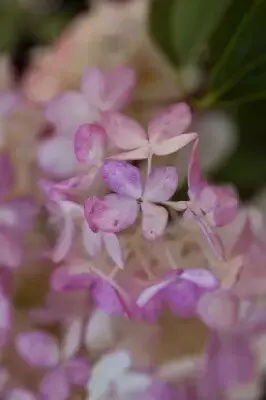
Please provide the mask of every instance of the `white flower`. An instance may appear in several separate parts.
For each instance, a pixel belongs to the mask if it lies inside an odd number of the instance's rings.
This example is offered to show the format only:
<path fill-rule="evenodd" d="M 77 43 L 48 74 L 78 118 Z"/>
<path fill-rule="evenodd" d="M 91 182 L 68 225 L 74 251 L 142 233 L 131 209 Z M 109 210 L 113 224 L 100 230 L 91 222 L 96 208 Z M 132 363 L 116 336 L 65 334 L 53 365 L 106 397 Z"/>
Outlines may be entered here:
<path fill-rule="evenodd" d="M 112 395 L 118 400 L 125 400 L 129 396 L 133 394 L 143 394 L 148 390 L 152 383 L 152 378 L 147 374 L 131 371 L 132 361 L 130 356 L 125 350 L 120 350 L 102 357 L 98 363 L 94 366 L 90 380 L 87 387 L 90 400 L 109 400 Z"/>

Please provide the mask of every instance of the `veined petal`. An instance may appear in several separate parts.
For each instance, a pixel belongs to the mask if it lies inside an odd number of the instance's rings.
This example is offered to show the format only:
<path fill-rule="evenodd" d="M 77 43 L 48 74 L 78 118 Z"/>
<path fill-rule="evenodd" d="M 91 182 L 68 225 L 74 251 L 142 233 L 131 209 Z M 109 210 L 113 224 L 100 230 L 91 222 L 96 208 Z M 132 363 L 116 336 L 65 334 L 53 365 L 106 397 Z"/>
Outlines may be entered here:
<path fill-rule="evenodd" d="M 134 224 L 137 218 L 139 211 L 139 205 L 136 200 L 128 197 L 114 194 L 110 194 L 99 200 L 94 204 L 89 216 L 89 225 L 95 227 L 100 230 L 104 232 L 115 233 L 119 232 L 125 229 Z M 87 219 L 86 212 L 85 214 Z M 86 204 L 85 209 L 86 211 Z"/>
<path fill-rule="evenodd" d="M 16 338 L 16 348 L 19 354 L 30 366 L 35 367 L 51 367 L 56 365 L 59 361 L 59 351 L 58 344 L 55 338 L 51 335 L 43 331 L 37 330 L 32 330 L 34 331 L 25 332 L 18 334 Z"/>
<path fill-rule="evenodd" d="M 192 151 L 192 153 L 190 159 L 188 173 L 188 177 L 189 195 L 191 199 L 198 195 L 207 183 L 204 180 L 201 175 L 199 161 L 199 157 L 198 150 L 199 140 L 197 139 L 194 144 Z"/>
<path fill-rule="evenodd" d="M 209 289 L 215 289 L 219 286 L 219 282 L 217 278 L 214 274 L 210 269 L 196 268 L 192 269 L 188 269 L 184 271 L 180 274 L 180 279 L 183 279 L 191 282 L 202 288 Z"/>
<path fill-rule="evenodd" d="M 118 239 L 116 235 L 112 233 L 102 233 L 102 236 L 105 246 L 107 252 L 116 265 L 123 269 L 124 267 L 123 256 L 121 247 Z"/>
<path fill-rule="evenodd" d="M 118 113 L 110 112 L 106 112 L 103 117 L 103 125 L 110 140 L 119 148 L 125 150 L 131 150 L 147 145 L 148 143 L 147 137 L 145 131 L 141 126 L 141 125 L 129 117 Z"/>
<path fill-rule="evenodd" d="M 169 139 L 163 140 L 163 141 L 159 143 L 153 144 L 152 148 L 154 154 L 160 156 L 164 155 L 171 154 L 179 150 L 197 138 L 197 133 L 186 133 Z"/>
<path fill-rule="evenodd" d="M 141 204 L 142 215 L 143 213 L 142 220 L 142 231 L 145 238 L 149 240 L 154 240 L 160 236 L 162 236 L 165 230 L 168 220 L 168 213 L 166 209 L 162 207 L 146 202 Z"/>
<path fill-rule="evenodd" d="M 86 163 L 90 165 L 99 165 L 103 161 L 105 150 L 105 140 L 106 136 L 105 131 L 99 124 L 87 124 L 81 126 L 77 131 L 75 137 L 74 144 L 75 154 L 79 162 Z"/>
<path fill-rule="evenodd" d="M 162 111 L 153 118 L 149 124 L 148 128 L 148 132 L 149 140 L 153 143 L 163 141 L 167 139 L 172 138 L 181 134 L 186 131 L 190 124 L 192 118 L 190 108 L 186 103 L 178 103 L 173 105 Z"/>
<path fill-rule="evenodd" d="M 178 175 L 176 167 L 160 167 L 152 170 L 150 175 L 149 175 L 145 186 L 143 195 L 142 197 L 144 201 L 159 202 L 166 201 L 173 196 L 177 188 L 178 182 Z"/>
<path fill-rule="evenodd" d="M 132 197 L 136 199 L 140 198 L 142 194 L 142 183 L 140 170 L 136 167 L 127 162 L 121 161 L 110 161 L 105 162 L 102 168 L 102 173 L 104 178 L 107 182 L 110 189 L 111 190 L 121 195 Z"/>
<path fill-rule="evenodd" d="M 96 121 L 98 117 L 98 115 L 94 108 L 88 104 L 84 95 L 78 92 L 68 92 L 51 101 L 46 109 L 46 118 L 55 125 L 59 134 L 65 135 L 73 137 L 78 127 L 86 123 L 90 123 Z"/>
<path fill-rule="evenodd" d="M 130 151 L 124 152 L 117 154 L 111 155 L 113 156 L 108 157 L 109 159 L 120 160 L 128 161 L 129 160 L 140 160 L 147 159 L 149 156 L 149 149 L 148 145 L 144 145 L 146 146 L 140 147 L 138 148 Z"/>

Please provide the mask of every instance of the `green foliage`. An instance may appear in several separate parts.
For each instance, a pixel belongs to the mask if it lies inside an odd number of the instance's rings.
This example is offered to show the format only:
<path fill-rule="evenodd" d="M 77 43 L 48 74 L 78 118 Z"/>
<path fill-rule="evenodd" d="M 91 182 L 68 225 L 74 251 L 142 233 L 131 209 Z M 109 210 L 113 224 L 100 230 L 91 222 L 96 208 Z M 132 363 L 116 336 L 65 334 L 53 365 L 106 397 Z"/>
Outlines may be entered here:
<path fill-rule="evenodd" d="M 203 63 L 202 54 L 206 62 L 209 76 L 204 96 L 196 104 L 202 108 L 207 108 L 218 103 L 235 104 L 249 102 L 259 99 L 266 98 L 266 0 L 220 0 L 216 2 L 212 0 L 153 0 L 151 7 L 151 30 L 154 38 L 174 65 L 178 67 L 190 63 Z"/>

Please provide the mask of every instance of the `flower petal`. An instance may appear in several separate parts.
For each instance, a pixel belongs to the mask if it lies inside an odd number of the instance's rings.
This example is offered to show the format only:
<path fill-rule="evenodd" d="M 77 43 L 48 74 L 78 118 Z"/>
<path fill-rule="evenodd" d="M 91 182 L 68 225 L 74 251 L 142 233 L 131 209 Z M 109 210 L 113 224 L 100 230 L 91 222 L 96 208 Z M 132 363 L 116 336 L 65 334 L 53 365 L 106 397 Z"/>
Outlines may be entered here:
<path fill-rule="evenodd" d="M 132 160 L 140 160 L 147 159 L 149 156 L 149 147 L 147 146 L 143 146 L 145 147 L 140 147 L 136 149 L 126 152 L 118 153 L 120 154 L 115 154 L 107 158 L 118 160 L 125 160 L 123 161 Z"/>
<path fill-rule="evenodd" d="M 85 344 L 88 351 L 101 352 L 110 348 L 115 343 L 116 339 L 116 330 L 113 324 L 113 318 L 107 314 L 99 308 L 96 308 L 92 314 L 88 322 L 86 327 L 85 338 Z"/>
<path fill-rule="evenodd" d="M 71 319 L 69 322 L 67 321 L 65 329 L 65 333 L 62 346 L 62 350 L 61 351 L 64 358 L 64 359 L 68 360 L 75 355 L 78 351 L 81 345 L 82 337 L 83 322 L 82 318 L 78 317 Z"/>
<path fill-rule="evenodd" d="M 40 168 L 42 169 L 48 174 L 57 178 L 67 178 L 74 173 L 77 169 L 79 165 L 74 152 L 73 139 L 58 136 L 51 139 L 46 140 L 40 143 L 37 153 L 37 161 Z"/>
<path fill-rule="evenodd" d="M 219 335 L 215 333 L 212 333 L 208 347 L 207 362 L 207 373 L 208 377 L 217 390 L 227 390 L 232 388 L 238 384 L 245 383 L 251 379 L 256 373 L 256 361 L 255 356 L 250 347 L 249 340 L 246 336 L 241 334 L 239 335 L 232 334 L 228 335 Z"/>
<path fill-rule="evenodd" d="M 59 361 L 59 350 L 57 342 L 55 338 L 49 334 L 45 332 L 37 330 L 32 330 L 34 331 L 25 332 L 18 334 L 16 338 L 16 348 L 20 356 L 32 367 L 52 367 L 56 365 Z"/>
<path fill-rule="evenodd" d="M 209 289 L 215 289 L 219 286 L 219 282 L 217 278 L 214 274 L 210 269 L 196 268 L 194 269 L 188 269 L 183 272 L 180 274 L 180 278 L 188 281 L 193 283 L 202 288 Z"/>
<path fill-rule="evenodd" d="M 51 275 L 51 286 L 54 291 L 74 291 L 81 290 L 89 288 L 93 281 L 93 276 L 91 275 L 87 265 L 84 263 L 73 262 L 73 264 L 67 266 L 57 268 Z"/>
<path fill-rule="evenodd" d="M 132 150 L 143 146 L 147 146 L 148 143 L 146 134 L 143 128 L 137 122 L 130 118 L 124 115 L 118 113 L 110 112 L 106 112 L 103 117 L 103 125 L 110 140 L 119 148 L 125 150 Z"/>
<path fill-rule="evenodd" d="M 86 163 L 90 165 L 99 165 L 103 161 L 105 149 L 105 139 L 106 135 L 104 129 L 98 124 L 88 124 L 80 126 L 75 135 L 74 145 L 75 153 L 76 157 L 79 162 Z"/>
<path fill-rule="evenodd" d="M 108 314 L 112 314 L 125 315 L 126 311 L 123 300 L 122 299 L 114 287 L 106 280 L 98 276 L 95 281 L 95 285 L 93 285 L 91 290 L 91 294 L 94 300 L 98 307 Z"/>
<path fill-rule="evenodd" d="M 118 266 L 122 269 L 124 268 L 124 265 L 122 251 L 119 241 L 116 235 L 112 233 L 102 233 L 102 236 L 105 246 L 107 252 L 111 258 L 115 263 Z"/>
<path fill-rule="evenodd" d="M 200 297 L 201 293 L 200 289 L 193 283 L 185 280 L 181 281 L 171 284 L 167 289 L 164 294 L 164 296 L 169 306 L 173 313 L 179 316 L 184 318 L 194 316 L 196 313 L 196 309 L 198 301 Z"/>
<path fill-rule="evenodd" d="M 93 257 L 100 252 L 102 245 L 102 234 L 99 232 L 93 232 L 90 228 L 87 222 L 88 221 L 84 221 L 82 226 L 83 232 L 83 236 L 82 234 L 83 240 L 83 244 L 85 249 L 89 255 Z"/>
<path fill-rule="evenodd" d="M 160 282 L 154 285 L 148 287 L 143 290 L 140 295 L 136 302 L 139 307 L 142 307 L 146 305 L 150 300 L 164 289 L 168 287 L 170 284 L 174 282 L 175 278 L 170 278 L 172 279 L 167 279 Z"/>
<path fill-rule="evenodd" d="M 0 255 L 0 264 L 6 267 L 11 268 L 17 268 L 21 263 L 23 254 L 23 250 L 21 238 L 17 236 L 13 230 L 9 229 L 0 229 L 0 246 L 1 250 Z"/>
<path fill-rule="evenodd" d="M 204 180 L 201 175 L 199 161 L 198 146 L 199 148 L 199 140 L 197 139 L 194 144 L 191 155 L 189 164 L 188 175 L 189 196 L 190 198 L 191 199 L 200 194 L 201 191 L 207 183 Z"/>
<path fill-rule="evenodd" d="M 40 393 L 43 399 L 48 400 L 65 400 L 69 397 L 70 393 L 70 386 L 67 377 L 66 371 L 64 367 L 57 367 L 57 368 L 46 374 L 43 378 L 40 385 Z"/>
<path fill-rule="evenodd" d="M 111 190 L 121 195 L 132 197 L 136 199 L 140 198 L 142 194 L 142 186 L 141 175 L 140 170 L 136 167 L 127 162 L 123 161 L 106 161 L 103 166 L 102 171 L 103 177 L 107 182 L 110 189 Z"/>
<path fill-rule="evenodd" d="M 59 238 L 53 251 L 52 258 L 53 262 L 58 263 L 62 261 L 66 256 L 70 250 L 72 245 L 75 231 L 75 226 L 72 214 L 70 213 L 74 210 L 82 214 L 82 209 L 76 203 L 68 201 L 61 201 L 57 204 L 59 204 L 62 214 L 63 222 L 63 226 L 61 230 Z"/>
<path fill-rule="evenodd" d="M 98 118 L 98 114 L 94 108 L 88 104 L 85 98 L 81 93 L 77 92 L 68 92 L 51 101 L 46 109 L 46 118 L 55 125 L 57 129 L 57 133 L 67 136 L 73 137 L 77 129 L 82 125 L 88 123 L 94 122 Z"/>
<path fill-rule="evenodd" d="M 118 385 L 118 389 L 119 395 L 124 396 L 128 396 L 132 395 L 135 396 L 144 394 L 147 395 L 148 389 L 151 387 L 152 383 L 152 378 L 149 374 L 140 373 L 132 371 L 127 373 L 123 375 L 123 379 L 119 380 Z"/>
<path fill-rule="evenodd" d="M 94 205 L 89 215 L 86 212 L 86 203 L 85 206 L 85 216 L 88 221 L 90 226 L 96 227 L 96 228 L 105 232 L 114 233 L 120 232 L 125 229 L 134 224 L 137 218 L 139 211 L 139 206 L 136 200 L 128 197 L 114 194 L 106 195 L 103 199 L 97 201 Z"/>
<path fill-rule="evenodd" d="M 214 292 L 206 293 L 201 297 L 197 306 L 197 313 L 204 323 L 212 329 L 229 329 L 233 327 L 238 320 L 239 308 L 239 302 L 236 296 L 227 291 L 216 291 Z"/>
<path fill-rule="evenodd" d="M 104 72 L 97 68 L 90 68 L 84 76 L 82 84 L 82 89 L 85 94 L 88 101 L 102 111 L 110 110 L 119 111 L 129 100 L 135 84 L 135 73 L 131 68 L 125 67 L 119 67 L 112 71 L 108 72 Z"/>
<path fill-rule="evenodd" d="M 66 368 L 66 372 L 68 377 L 68 381 L 72 384 L 78 386 L 84 387 L 88 381 L 90 377 L 91 371 L 91 367 L 87 359 L 84 357 L 79 356 L 72 359 L 67 362 Z"/>
<path fill-rule="evenodd" d="M 186 131 L 190 124 L 192 118 L 190 108 L 186 103 L 178 103 L 168 107 L 167 109 L 162 111 L 151 120 L 148 127 L 148 132 L 149 140 L 153 143 L 163 141 L 167 139 L 172 138 L 181 134 Z"/>
<path fill-rule="evenodd" d="M 149 240 L 154 240 L 159 237 L 163 235 L 168 221 L 168 213 L 165 208 L 146 202 L 141 204 L 141 209 L 143 214 L 142 221 L 142 229 L 144 237 Z"/>
<path fill-rule="evenodd" d="M 157 144 L 153 144 L 152 149 L 154 154 L 160 156 L 171 154 L 178 151 L 179 150 L 197 138 L 197 133 L 188 133 L 186 134 L 182 134 L 178 136 L 168 139 L 164 140 Z"/>
<path fill-rule="evenodd" d="M 147 180 L 142 198 L 146 201 L 157 202 L 167 201 L 168 199 L 172 197 L 175 192 L 177 188 L 178 182 L 178 175 L 176 167 L 160 167 L 152 170 Z"/>

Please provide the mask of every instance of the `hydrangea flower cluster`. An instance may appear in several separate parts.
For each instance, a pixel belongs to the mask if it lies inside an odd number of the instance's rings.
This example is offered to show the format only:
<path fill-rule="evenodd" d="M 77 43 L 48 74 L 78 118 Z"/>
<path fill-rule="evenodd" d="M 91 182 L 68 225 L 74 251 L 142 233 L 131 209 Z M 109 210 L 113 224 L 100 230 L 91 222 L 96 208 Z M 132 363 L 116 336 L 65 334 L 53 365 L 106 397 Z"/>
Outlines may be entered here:
<path fill-rule="evenodd" d="M 217 186 L 207 181 L 201 171 L 198 152 L 200 133 L 190 131 L 192 112 L 189 106 L 182 102 L 172 105 L 153 117 L 146 130 L 136 121 L 120 112 L 130 100 L 135 83 L 135 72 L 124 66 L 108 73 L 91 67 L 82 80 L 81 90 L 63 94 L 43 106 L 43 115 L 52 128 L 52 135 L 39 139 L 36 160 L 42 170 L 38 184 L 42 194 L 40 203 L 34 203 L 34 198 L 12 195 L 12 164 L 8 154 L 3 151 L 0 157 L 0 239 L 1 243 L 0 296 L 1 323 L 0 328 L 2 366 L 0 370 L 0 394 L 6 400 L 65 400 L 69 399 L 110 400 L 231 399 L 231 391 L 241 384 L 251 382 L 257 375 L 258 362 L 254 344 L 266 328 L 266 309 L 264 303 L 266 288 L 265 262 L 266 255 L 258 213 L 240 205 L 235 189 L 230 186 Z M 198 358 L 182 369 L 182 360 L 156 360 L 156 348 L 163 345 L 164 317 L 170 314 L 177 322 L 197 320 L 208 329 L 208 339 Z M 28 256 L 27 234 L 34 230 L 33 221 L 40 224 L 45 240 L 35 262 L 42 281 L 46 282 L 41 298 L 26 307 L 26 321 L 18 323 L 17 279 L 28 281 L 29 277 L 23 268 Z M 186 146 L 192 146 L 188 169 L 188 189 L 186 198 L 180 200 L 178 188 L 181 184 L 177 168 L 172 165 L 156 166 L 156 159 L 182 150 Z M 0 100 L 0 122 L 20 108 L 22 100 L 14 94 L 4 94 Z M 18 372 L 7 356 L 11 351 L 19 365 Z M 180 346 L 177 339 L 173 347 Z"/>

